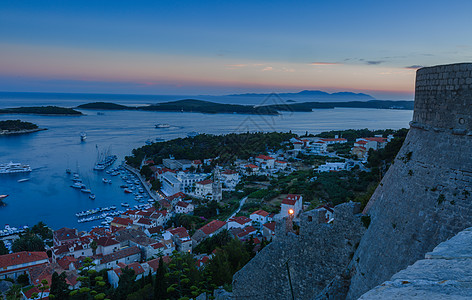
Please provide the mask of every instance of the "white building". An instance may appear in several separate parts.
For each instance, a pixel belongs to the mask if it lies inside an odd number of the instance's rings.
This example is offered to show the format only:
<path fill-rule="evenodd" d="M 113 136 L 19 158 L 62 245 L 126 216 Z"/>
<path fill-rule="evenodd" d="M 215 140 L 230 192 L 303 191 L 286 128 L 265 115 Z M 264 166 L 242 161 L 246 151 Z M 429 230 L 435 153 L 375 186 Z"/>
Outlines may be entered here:
<path fill-rule="evenodd" d="M 252 220 L 254 226 L 255 225 L 259 225 L 267 223 L 269 220 L 268 221 L 269 215 L 269 213 L 263 210 L 257 210 L 250 215 L 250 219 Z"/>
<path fill-rule="evenodd" d="M 317 141 L 313 143 L 312 142 L 311 147 L 312 151 L 311 152 L 315 154 L 323 154 L 327 152 L 327 143 L 323 141 Z"/>
<path fill-rule="evenodd" d="M 281 211 L 280 215 L 282 218 L 290 215 L 290 210 L 293 210 L 293 214 L 296 218 L 302 210 L 303 201 L 301 200 L 303 199 L 301 195 L 292 194 L 288 194 L 286 198 L 282 201 L 281 207 Z"/>
<path fill-rule="evenodd" d="M 337 162 L 335 163 L 329 163 L 329 162 L 322 165 L 321 164 L 318 168 L 318 172 L 335 172 L 339 171 L 346 170 L 346 163 Z"/>
<path fill-rule="evenodd" d="M 236 228 L 243 228 L 251 225 L 252 221 L 251 219 L 244 216 L 239 216 L 237 217 L 233 217 L 229 219 L 227 225 L 227 229 Z"/>
<path fill-rule="evenodd" d="M 260 168 L 265 169 L 270 169 L 274 168 L 275 162 L 275 158 L 268 156 L 264 155 L 260 155 L 256 157 L 255 160 L 259 165 Z"/>
<path fill-rule="evenodd" d="M 213 181 L 209 179 L 195 183 L 195 195 L 206 198 L 212 196 L 212 185 Z"/>
<path fill-rule="evenodd" d="M 175 212 L 178 213 L 182 214 L 186 214 L 190 213 L 194 211 L 194 206 L 193 204 L 182 201 L 178 201 L 174 207 Z"/>
<path fill-rule="evenodd" d="M 221 173 L 221 177 L 222 179 L 224 184 L 227 188 L 234 189 L 237 184 L 238 184 L 240 180 L 240 176 L 238 172 L 233 170 L 226 170 Z"/>

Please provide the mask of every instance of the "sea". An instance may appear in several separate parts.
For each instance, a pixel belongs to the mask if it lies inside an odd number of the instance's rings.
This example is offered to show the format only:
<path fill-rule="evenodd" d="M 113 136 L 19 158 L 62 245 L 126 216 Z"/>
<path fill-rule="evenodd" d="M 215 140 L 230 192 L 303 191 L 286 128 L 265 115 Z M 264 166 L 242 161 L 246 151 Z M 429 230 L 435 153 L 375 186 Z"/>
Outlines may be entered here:
<path fill-rule="evenodd" d="M 302 134 L 347 129 L 394 129 L 407 128 L 414 112 L 407 110 L 338 108 L 334 109 L 316 109 L 311 112 L 285 112 L 277 116 L 230 114 L 214 114 L 166 112 L 91 110 L 80 110 L 84 116 L 0 115 L 0 120 L 18 119 L 34 123 L 47 130 L 29 134 L 0 136 L 0 163 L 17 162 L 30 165 L 34 171 L 28 173 L 4 175 L 0 174 L 0 194 L 9 194 L 0 208 L 0 229 L 7 224 L 13 227 L 32 226 L 41 220 L 54 229 L 69 227 L 85 230 L 100 225 L 100 221 L 78 223 L 75 213 L 89 209 L 114 205 L 121 209 L 120 203 L 127 202 L 132 206 L 138 204 L 134 199 L 134 195 L 125 194 L 119 186 L 124 183 L 119 176 L 112 176 L 102 171 L 94 171 L 93 167 L 101 154 L 106 153 L 117 155 L 118 159 L 112 167 L 117 167 L 132 150 L 145 145 L 146 141 L 167 140 L 186 137 L 194 132 L 217 135 L 236 132 L 275 131 Z M 180 96 L 157 96 L 62 94 L 0 93 L 0 108 L 27 106 L 54 105 L 68 107 L 74 107 L 80 104 L 98 101 L 112 102 L 125 105 L 142 105 L 165 101 L 177 100 Z M 72 176 L 66 173 L 66 168 L 78 173 L 84 182 L 96 196 L 95 200 L 91 200 L 88 195 L 72 187 Z M 155 124 L 169 124 L 170 128 L 156 128 Z M 246 99 L 245 104 L 256 104 L 254 99 Z M 112 184 L 103 183 L 102 178 L 112 179 Z M 81 141 L 80 136 L 82 132 L 86 133 L 86 141 Z M 263 99 L 265 104 L 278 103 L 268 99 Z"/>

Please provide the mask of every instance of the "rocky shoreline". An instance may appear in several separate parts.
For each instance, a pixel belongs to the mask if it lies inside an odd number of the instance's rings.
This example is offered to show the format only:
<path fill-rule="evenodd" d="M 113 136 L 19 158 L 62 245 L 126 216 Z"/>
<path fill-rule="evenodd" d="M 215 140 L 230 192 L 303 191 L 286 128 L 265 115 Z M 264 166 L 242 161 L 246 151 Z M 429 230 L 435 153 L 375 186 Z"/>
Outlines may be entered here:
<path fill-rule="evenodd" d="M 36 129 L 20 130 L 14 131 L 4 130 L 0 130 L 0 135 L 12 135 L 25 134 L 30 133 L 47 130 L 47 128 L 38 128 Z"/>

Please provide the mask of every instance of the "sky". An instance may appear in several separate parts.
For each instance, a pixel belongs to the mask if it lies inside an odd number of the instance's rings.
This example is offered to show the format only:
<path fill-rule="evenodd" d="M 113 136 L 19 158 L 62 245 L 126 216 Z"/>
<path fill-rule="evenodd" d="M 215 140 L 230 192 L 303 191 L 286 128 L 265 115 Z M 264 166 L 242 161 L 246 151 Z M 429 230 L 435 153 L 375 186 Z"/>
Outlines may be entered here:
<path fill-rule="evenodd" d="M 124 94 L 217 95 L 259 92 L 293 92 L 309 90 L 364 92 L 379 99 L 413 100 L 415 73 L 419 67 L 472 61 L 472 17 L 472 1 L 341 1 L 203 1 L 117 1 L 35 1 L 1 0 L 0 5 L 0 91 L 29 92 L 113 93 Z"/>

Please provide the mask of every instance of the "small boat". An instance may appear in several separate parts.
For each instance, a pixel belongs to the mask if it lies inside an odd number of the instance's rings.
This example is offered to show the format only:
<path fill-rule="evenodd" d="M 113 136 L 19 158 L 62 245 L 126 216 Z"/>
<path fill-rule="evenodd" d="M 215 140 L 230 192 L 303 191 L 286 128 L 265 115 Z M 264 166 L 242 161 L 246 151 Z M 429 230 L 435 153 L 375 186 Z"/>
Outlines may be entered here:
<path fill-rule="evenodd" d="M 85 185 L 82 189 L 81 187 L 81 192 L 86 193 L 91 193 L 91 190 L 86 188 Z"/>
<path fill-rule="evenodd" d="M 170 124 L 164 123 L 159 123 L 161 124 L 157 124 L 156 123 L 155 128 L 169 128 L 171 127 Z"/>
<path fill-rule="evenodd" d="M 85 188 L 85 185 L 80 182 L 76 182 L 72 185 L 71 186 L 72 188 L 81 189 Z"/>
<path fill-rule="evenodd" d="M 119 187 L 121 188 L 128 188 L 128 186 L 124 184 Z"/>
<path fill-rule="evenodd" d="M 85 141 L 87 137 L 85 132 L 82 132 L 80 135 L 81 141 Z"/>
<path fill-rule="evenodd" d="M 69 174 L 71 174 L 71 169 L 66 169 L 66 173 Z"/>
<path fill-rule="evenodd" d="M 124 192 L 127 193 L 132 193 L 132 191 L 131 190 L 126 188 L 125 190 L 124 188 Z"/>
<path fill-rule="evenodd" d="M 102 178 L 102 181 L 105 183 L 111 184 L 113 182 L 111 180 L 106 178 Z"/>
<path fill-rule="evenodd" d="M 125 207 L 129 207 L 129 204 L 125 202 L 126 203 L 121 203 L 121 206 Z"/>
<path fill-rule="evenodd" d="M 89 197 L 90 199 L 95 200 L 96 197 L 95 194 L 90 194 Z"/>
<path fill-rule="evenodd" d="M 10 195 L 0 195 L 0 202 L 4 199 L 8 197 Z"/>
<path fill-rule="evenodd" d="M 19 179 L 17 182 L 19 183 L 29 181 L 29 178 L 25 178 L 23 179 Z"/>

